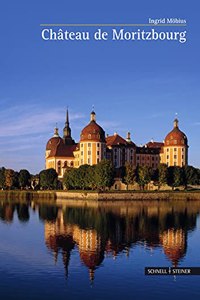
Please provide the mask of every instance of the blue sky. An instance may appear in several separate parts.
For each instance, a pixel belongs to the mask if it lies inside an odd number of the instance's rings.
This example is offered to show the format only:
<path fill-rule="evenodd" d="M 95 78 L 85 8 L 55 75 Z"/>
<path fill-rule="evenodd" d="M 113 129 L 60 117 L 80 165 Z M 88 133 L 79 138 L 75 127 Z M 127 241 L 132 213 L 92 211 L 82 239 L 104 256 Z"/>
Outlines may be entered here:
<path fill-rule="evenodd" d="M 18 170 L 26 168 L 35 174 L 44 168 L 44 159 L 46 142 L 52 136 L 56 121 L 61 135 L 64 125 L 66 108 L 69 106 L 72 134 L 78 142 L 81 129 L 88 123 L 91 109 L 94 104 L 98 123 L 104 127 L 106 133 L 112 134 L 116 131 L 124 137 L 127 131 L 131 131 L 133 141 L 138 145 L 146 143 L 152 138 L 158 141 L 162 141 L 173 126 L 173 120 L 177 112 L 180 122 L 180 128 L 187 134 L 189 141 L 189 163 L 200 168 L 200 158 L 199 154 L 200 144 L 199 138 L 200 120 L 200 83 L 199 57 L 200 49 L 198 13 L 198 7 L 190 1 L 143 1 L 46 1 L 2 1 L 0 16 L 1 27 L 0 70 L 0 103 L 1 107 L 0 118 L 0 165 Z M 148 23 L 148 18 L 181 18 L 187 20 L 187 42 L 183 44 L 169 41 L 160 42 L 102 41 L 73 42 L 42 41 L 40 23 Z M 69 28 L 74 31 L 82 28 Z M 94 28 L 86 28 L 92 32 Z M 165 30 L 174 30 L 169 27 Z"/>

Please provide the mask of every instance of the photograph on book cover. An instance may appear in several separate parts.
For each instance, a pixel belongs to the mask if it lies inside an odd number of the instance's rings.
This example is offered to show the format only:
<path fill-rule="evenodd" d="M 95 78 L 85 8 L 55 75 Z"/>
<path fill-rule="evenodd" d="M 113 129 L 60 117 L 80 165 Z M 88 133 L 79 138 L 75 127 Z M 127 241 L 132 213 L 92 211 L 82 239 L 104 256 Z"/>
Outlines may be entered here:
<path fill-rule="evenodd" d="M 0 64 L 0 226 L 0 294 L 2 299 L 123 299 L 199 299 L 200 291 L 200 216 L 200 142 L 199 138 L 200 120 L 200 68 L 199 56 L 200 52 L 198 2 L 146 0 L 102 1 L 49 1 L 2 0 L 0 14 L 1 31 Z"/>

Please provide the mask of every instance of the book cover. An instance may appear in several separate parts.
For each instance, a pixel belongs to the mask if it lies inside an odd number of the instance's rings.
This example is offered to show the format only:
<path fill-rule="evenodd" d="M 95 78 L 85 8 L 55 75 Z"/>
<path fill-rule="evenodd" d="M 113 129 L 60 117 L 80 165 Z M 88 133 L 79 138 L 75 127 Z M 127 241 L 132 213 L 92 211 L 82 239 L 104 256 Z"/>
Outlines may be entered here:
<path fill-rule="evenodd" d="M 200 97 L 199 78 L 199 30 L 198 3 L 178 1 L 93 1 L 31 1 L 19 0 L 1 2 L 0 92 L 0 188 L 0 234 L 1 238 L 0 255 L 0 293 L 4 299 L 87 299 L 91 296 L 95 299 L 149 299 L 199 298 L 199 210 L 200 160 L 199 155 Z"/>

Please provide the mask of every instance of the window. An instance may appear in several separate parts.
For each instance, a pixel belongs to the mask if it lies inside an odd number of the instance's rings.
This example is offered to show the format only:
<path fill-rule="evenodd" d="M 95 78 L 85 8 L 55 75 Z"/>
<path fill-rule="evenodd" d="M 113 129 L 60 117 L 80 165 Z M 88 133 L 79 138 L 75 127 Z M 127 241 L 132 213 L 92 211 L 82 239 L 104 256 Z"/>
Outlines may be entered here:
<path fill-rule="evenodd" d="M 177 159 L 177 155 L 174 155 L 174 159 Z"/>
<path fill-rule="evenodd" d="M 81 142 L 81 147 L 82 149 L 83 145 Z"/>
<path fill-rule="evenodd" d="M 91 151 L 88 151 L 88 155 L 91 155 Z"/>
<path fill-rule="evenodd" d="M 175 161 L 174 164 L 175 167 L 177 165 Z"/>
<path fill-rule="evenodd" d="M 167 155 L 167 159 L 169 159 L 169 155 Z"/>
<path fill-rule="evenodd" d="M 91 147 L 91 143 L 88 143 L 88 147 Z"/>
<path fill-rule="evenodd" d="M 99 158 L 97 158 L 97 163 L 99 163 Z"/>
<path fill-rule="evenodd" d="M 98 142 L 97 145 L 98 149 L 100 145 Z"/>
<path fill-rule="evenodd" d="M 175 153 L 177 150 L 177 148 L 174 148 Z"/>
<path fill-rule="evenodd" d="M 169 152 L 169 148 L 167 148 L 167 152 Z"/>
<path fill-rule="evenodd" d="M 81 166 L 83 163 L 83 159 L 81 159 Z"/>
<path fill-rule="evenodd" d="M 97 151 L 97 155 L 99 156 L 99 151 Z"/>
<path fill-rule="evenodd" d="M 154 161 L 154 157 L 152 157 L 152 161 Z"/>
<path fill-rule="evenodd" d="M 57 167 L 58 169 L 58 175 L 61 175 L 61 161 L 58 161 Z"/>
<path fill-rule="evenodd" d="M 89 157 L 88 159 L 88 164 L 92 163 L 91 162 L 91 159 Z"/>
<path fill-rule="evenodd" d="M 91 139 L 91 134 L 88 134 L 88 139 Z"/>
<path fill-rule="evenodd" d="M 177 140 L 174 140 L 174 144 L 177 144 Z"/>
<path fill-rule="evenodd" d="M 81 151 L 81 156 L 83 156 L 83 151 Z"/>

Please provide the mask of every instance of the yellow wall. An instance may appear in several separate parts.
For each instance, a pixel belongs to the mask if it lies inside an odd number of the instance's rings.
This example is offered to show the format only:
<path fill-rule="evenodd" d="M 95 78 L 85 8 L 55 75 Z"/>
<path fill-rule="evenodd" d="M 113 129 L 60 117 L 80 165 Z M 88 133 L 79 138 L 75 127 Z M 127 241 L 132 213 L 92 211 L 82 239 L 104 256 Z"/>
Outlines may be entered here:
<path fill-rule="evenodd" d="M 187 165 L 187 161 L 188 159 L 187 155 L 188 155 L 187 147 L 185 146 L 166 146 L 163 148 L 164 152 L 161 156 L 161 162 L 167 164 L 168 162 L 168 166 L 174 166 L 176 162 L 176 166 L 180 166 L 181 167 Z M 174 155 L 176 155 L 176 159 L 175 160 Z M 175 150 L 176 148 L 176 152 Z"/>

